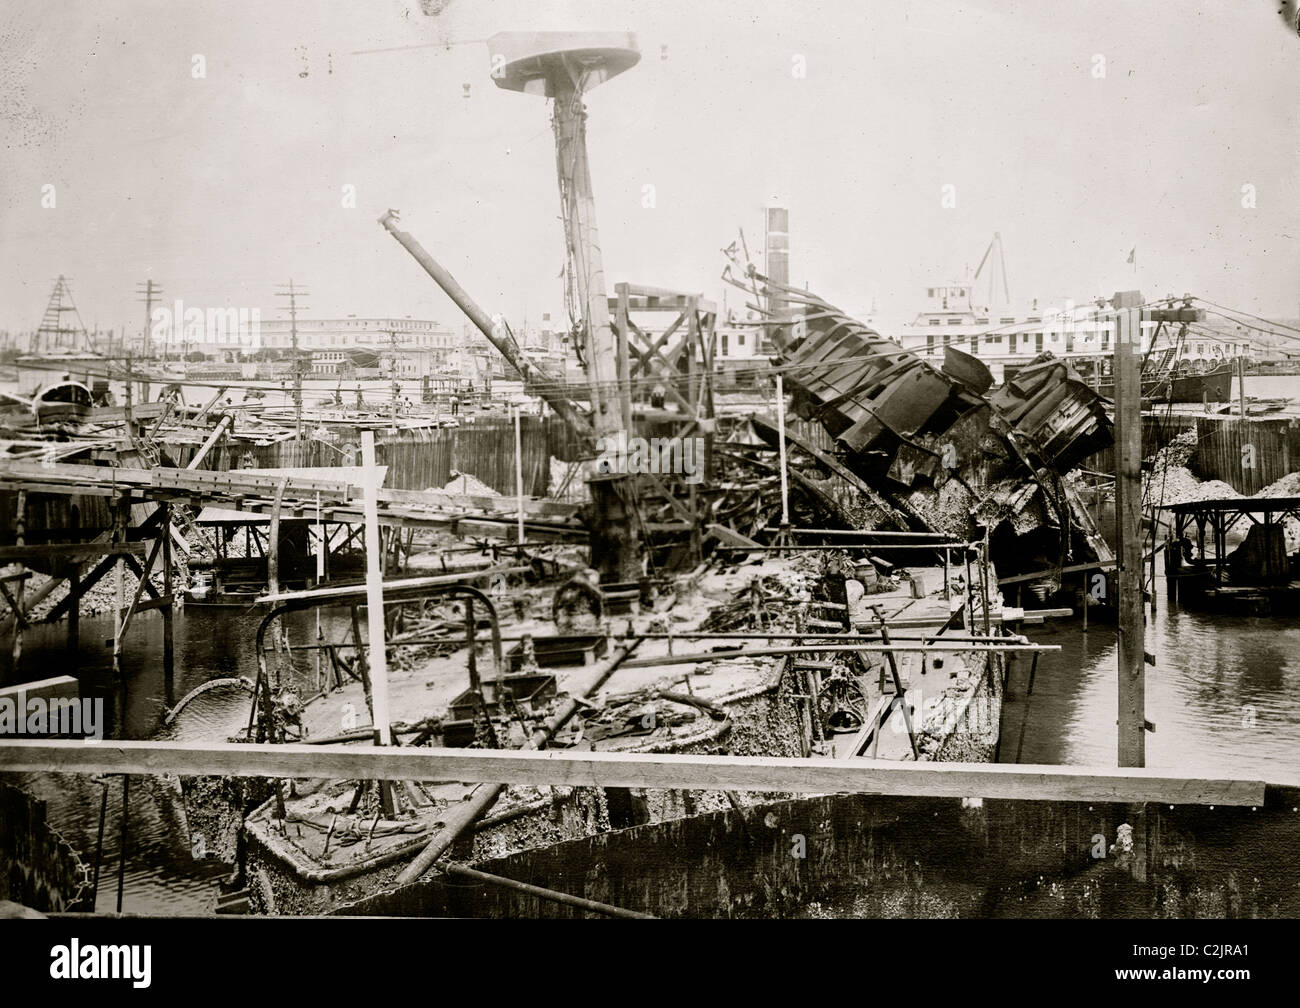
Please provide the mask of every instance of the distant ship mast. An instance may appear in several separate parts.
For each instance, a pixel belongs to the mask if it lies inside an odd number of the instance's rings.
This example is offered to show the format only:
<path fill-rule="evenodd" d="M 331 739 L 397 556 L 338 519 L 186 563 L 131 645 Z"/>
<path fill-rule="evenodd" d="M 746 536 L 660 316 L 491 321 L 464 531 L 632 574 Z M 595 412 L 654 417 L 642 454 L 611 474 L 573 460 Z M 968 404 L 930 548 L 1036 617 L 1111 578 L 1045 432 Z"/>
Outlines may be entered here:
<path fill-rule="evenodd" d="M 94 351 L 84 324 L 73 301 L 69 282 L 63 275 L 59 275 L 44 312 L 40 325 L 29 341 L 29 354 L 44 355 L 60 351 Z M 65 315 L 70 312 L 75 317 L 76 327 L 65 324 Z"/>
<path fill-rule="evenodd" d="M 1000 232 L 995 232 L 975 272 L 972 293 L 987 265 L 989 269 L 988 276 L 987 299 L 982 306 L 992 316 L 1000 314 L 1002 309 L 1010 304 L 1009 290 Z"/>

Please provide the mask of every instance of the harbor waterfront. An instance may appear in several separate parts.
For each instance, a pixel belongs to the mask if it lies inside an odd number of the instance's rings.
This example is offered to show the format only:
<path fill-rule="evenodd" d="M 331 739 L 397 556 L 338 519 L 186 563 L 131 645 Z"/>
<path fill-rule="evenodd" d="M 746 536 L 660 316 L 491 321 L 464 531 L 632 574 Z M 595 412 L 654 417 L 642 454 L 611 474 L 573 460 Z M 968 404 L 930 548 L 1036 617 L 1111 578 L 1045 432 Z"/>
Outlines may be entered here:
<path fill-rule="evenodd" d="M 959 934 L 941 979 L 965 977 L 964 951 L 1027 990 L 1041 968 L 1077 980 L 1261 980 L 1238 920 L 1300 918 L 1300 208 L 1300 105 L 1300 13 L 1203 4 L 1189 16 L 1106 0 L 1070 5 L 751 0 L 745 11 L 611 0 L 599 18 L 554 0 L 421 0 L 392 7 L 231 0 L 223 8 L 72 0 L 72 19 L 19 0 L 0 36 L 13 93 L 0 296 L 0 919 L 42 919 L 49 946 L 16 953 L 11 973 L 166 990 L 206 976 L 194 955 L 265 931 L 275 964 L 263 992 L 308 998 L 340 972 L 403 998 L 431 952 L 478 976 L 456 942 L 366 945 L 404 919 L 436 920 L 473 946 L 472 920 L 875 920 L 873 939 L 908 942 L 928 921 L 1016 919 L 1025 932 Z M 292 980 L 311 927 L 334 927 L 356 962 Z M 215 979 L 260 983 L 236 962 Z"/>

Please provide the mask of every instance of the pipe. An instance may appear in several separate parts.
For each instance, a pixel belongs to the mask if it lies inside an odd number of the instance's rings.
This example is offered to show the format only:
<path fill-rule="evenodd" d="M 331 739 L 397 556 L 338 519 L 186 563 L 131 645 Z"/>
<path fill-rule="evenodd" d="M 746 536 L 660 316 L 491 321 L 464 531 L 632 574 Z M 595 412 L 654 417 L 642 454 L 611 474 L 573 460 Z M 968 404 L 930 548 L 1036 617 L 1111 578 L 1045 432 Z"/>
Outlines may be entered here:
<path fill-rule="evenodd" d="M 637 635 L 646 640 L 684 641 L 689 640 L 814 640 L 844 644 L 845 637 L 843 633 L 782 632 L 774 630 L 754 630 L 746 633 L 704 632 L 644 633 Z M 411 635 L 389 638 L 388 646 L 466 645 L 470 639 L 463 637 L 419 636 L 420 631 L 413 631 Z M 1006 635 L 943 635 L 935 634 L 891 636 L 892 641 L 930 641 L 935 640 L 990 643 L 1006 643 Z M 501 642 L 519 642 L 528 637 L 536 642 L 591 641 L 593 634 L 559 634 L 542 637 L 534 635 L 502 635 Z M 335 643 L 288 645 L 288 651 L 302 651 L 353 648 L 352 643 Z M 878 637 L 878 630 L 853 634 L 852 639 L 870 643 Z"/>
<path fill-rule="evenodd" d="M 626 663 L 628 668 L 652 668 L 662 666 L 758 657 L 792 655 L 808 652 L 831 653 L 879 653 L 914 652 L 918 653 L 937 652 L 941 653 L 994 652 L 1035 652 L 1060 651 L 1060 645 L 1009 644 L 972 644 L 962 643 L 949 646 L 916 643 L 903 645 L 896 643 L 886 644 L 809 644 L 780 648 L 729 649 L 672 656 L 659 656 L 640 659 Z"/>
<path fill-rule="evenodd" d="M 244 677 L 223 677 L 206 681 L 183 697 L 165 716 L 164 726 L 169 726 L 173 723 L 184 708 L 194 699 L 210 690 L 225 686 L 237 686 L 251 692 L 254 686 Z"/>
<path fill-rule="evenodd" d="M 447 816 L 444 827 L 438 834 L 396 878 L 396 885 L 404 885 L 418 880 L 450 847 L 457 837 L 493 805 L 506 785 L 499 784 L 481 785 L 469 799 Z M 578 696 L 584 696 L 598 690 L 625 661 L 643 639 L 639 637 L 625 646 L 596 677 L 594 681 L 569 699 L 544 727 L 533 735 L 529 742 L 537 749 L 542 749 L 579 709 Z"/>
<path fill-rule="evenodd" d="M 450 862 L 443 867 L 447 874 L 474 880 L 508 889 L 549 901 L 582 909 L 610 917 L 626 919 L 656 919 L 652 915 L 626 909 L 487 873 L 456 862 Z"/>

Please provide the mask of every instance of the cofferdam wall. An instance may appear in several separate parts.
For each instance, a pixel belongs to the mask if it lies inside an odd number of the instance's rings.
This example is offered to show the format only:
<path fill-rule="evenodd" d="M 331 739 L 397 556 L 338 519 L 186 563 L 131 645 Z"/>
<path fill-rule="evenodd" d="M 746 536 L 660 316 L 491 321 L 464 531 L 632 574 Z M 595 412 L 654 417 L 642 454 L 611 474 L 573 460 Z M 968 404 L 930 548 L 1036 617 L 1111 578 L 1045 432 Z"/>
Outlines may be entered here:
<path fill-rule="evenodd" d="M 782 802 L 604 833 L 475 865 L 492 874 L 662 917 L 1207 917 L 1293 917 L 1300 914 L 1300 865 L 1292 855 L 1300 843 L 1300 789 L 1270 787 L 1263 807 L 1141 806 L 1101 803 L 841 795 Z M 433 879 L 374 896 L 341 912 L 362 914 L 565 917 L 585 912 L 502 888 Z"/>

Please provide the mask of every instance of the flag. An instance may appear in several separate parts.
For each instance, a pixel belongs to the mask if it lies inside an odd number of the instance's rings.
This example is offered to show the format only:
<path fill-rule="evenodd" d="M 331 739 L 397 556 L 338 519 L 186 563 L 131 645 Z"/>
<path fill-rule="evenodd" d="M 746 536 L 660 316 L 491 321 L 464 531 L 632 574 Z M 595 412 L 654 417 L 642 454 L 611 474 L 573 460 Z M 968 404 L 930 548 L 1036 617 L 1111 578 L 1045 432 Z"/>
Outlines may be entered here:
<path fill-rule="evenodd" d="M 1131 264 L 1135 264 L 1136 260 L 1136 247 L 1133 247 L 1130 252 L 1126 261 L 1127 263 Z"/>

